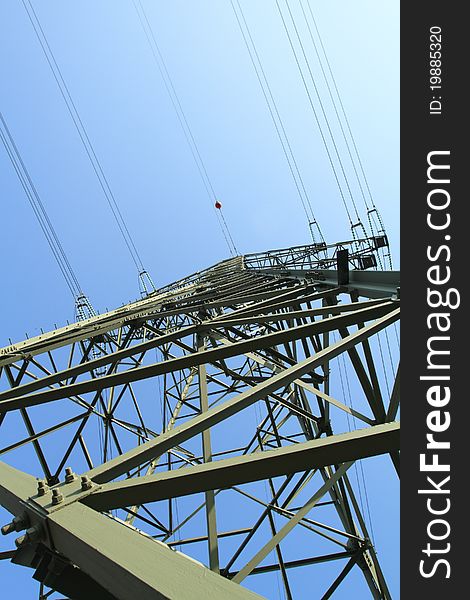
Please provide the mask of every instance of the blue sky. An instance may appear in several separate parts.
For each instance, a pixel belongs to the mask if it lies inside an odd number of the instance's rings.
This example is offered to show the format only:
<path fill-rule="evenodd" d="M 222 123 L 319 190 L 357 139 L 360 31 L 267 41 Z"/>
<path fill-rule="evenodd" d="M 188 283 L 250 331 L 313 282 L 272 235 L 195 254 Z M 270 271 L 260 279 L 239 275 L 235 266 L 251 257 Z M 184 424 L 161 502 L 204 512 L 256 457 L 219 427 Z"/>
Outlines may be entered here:
<path fill-rule="evenodd" d="M 158 286 L 227 258 L 227 247 L 137 17 L 132 0 L 106 0 L 71 3 L 32 0 L 34 6 L 143 261 Z M 243 253 L 309 243 L 308 228 L 289 171 L 234 16 L 229 0 L 174 0 L 170 2 L 142 0 L 238 249 Z M 83 288 L 99 312 L 138 297 L 137 275 L 35 36 L 21 0 L 5 0 L 0 4 L 1 110 Z M 311 1 L 377 206 L 382 214 L 392 246 L 396 267 L 399 263 L 399 28 L 399 2 L 363 0 L 322 3 Z M 0 346 L 73 319 L 73 302 L 5 152 L 0 147 L 0 176 L 2 196 L 2 309 L 0 316 Z M 347 218 L 274 0 L 241 1 L 324 237 L 330 242 L 349 239 Z M 389 482 L 390 470 L 380 465 L 374 469 L 375 511 L 377 545 L 393 590 L 398 594 L 397 488 Z M 3 586 L 23 585 L 25 599 L 32 586 L 27 573 L 0 563 Z M 315 66 L 313 51 L 303 30 L 306 50 Z M 291 7 L 301 23 L 298 0 L 290 0 Z M 379 493 L 390 484 L 390 494 Z M 374 459 L 363 463 L 373 469 Z"/>

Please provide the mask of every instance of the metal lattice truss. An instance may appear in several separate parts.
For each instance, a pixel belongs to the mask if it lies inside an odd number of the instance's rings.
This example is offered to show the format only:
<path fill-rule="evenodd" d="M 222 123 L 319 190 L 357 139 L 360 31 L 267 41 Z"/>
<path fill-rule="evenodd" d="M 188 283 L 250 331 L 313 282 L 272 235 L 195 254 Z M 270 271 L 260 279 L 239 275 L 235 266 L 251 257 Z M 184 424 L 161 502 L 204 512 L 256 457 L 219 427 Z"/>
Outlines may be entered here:
<path fill-rule="evenodd" d="M 355 566 L 361 568 L 373 598 L 390 598 L 348 470 L 359 459 L 387 453 L 398 471 L 398 368 L 393 388 L 386 393 L 374 361 L 377 337 L 399 319 L 398 276 L 396 272 L 350 271 L 347 284 L 338 286 L 338 271 L 326 268 L 315 247 L 302 247 L 227 260 L 123 307 L 0 349 L 0 454 L 7 463 L 0 463 L 0 503 L 16 517 L 2 532 L 24 531 L 7 557 L 13 562 L 34 568 L 44 599 L 46 586 L 74 598 L 260 598 L 248 588 L 255 575 L 266 574 L 281 578 L 286 598 L 294 597 L 291 584 L 296 570 L 334 561 L 338 566 L 325 579 L 313 577 L 308 597 L 328 599 Z M 332 392 L 334 372 L 341 359 L 351 375 L 354 405 L 344 396 Z"/>

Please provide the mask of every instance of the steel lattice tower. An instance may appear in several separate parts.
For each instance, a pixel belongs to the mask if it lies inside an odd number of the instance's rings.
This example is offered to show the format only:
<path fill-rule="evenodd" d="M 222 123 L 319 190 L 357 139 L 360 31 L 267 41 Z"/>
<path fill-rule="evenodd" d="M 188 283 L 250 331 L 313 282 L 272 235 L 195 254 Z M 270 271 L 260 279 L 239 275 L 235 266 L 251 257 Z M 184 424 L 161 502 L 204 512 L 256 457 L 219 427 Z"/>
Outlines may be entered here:
<path fill-rule="evenodd" d="M 396 421 L 399 404 L 398 369 L 393 387 L 387 394 L 375 363 L 377 336 L 399 320 L 399 272 L 370 270 L 375 255 L 357 250 L 357 241 L 329 246 L 310 245 L 233 258 L 162 288 L 139 301 L 1 349 L 0 454 L 0 503 L 15 517 L 2 533 L 21 532 L 10 560 L 33 569 L 45 598 L 47 586 L 71 598 L 136 599 L 260 598 L 249 588 L 256 575 L 273 572 L 281 577 L 287 599 L 294 597 L 289 582 L 297 568 L 312 569 L 310 598 L 329 598 L 353 568 L 361 569 L 373 598 L 391 598 L 348 472 L 357 459 L 388 453 L 398 472 L 399 425 Z M 332 390 L 332 377 L 340 358 L 354 377 L 355 406 Z M 332 561 L 338 565 L 333 578 L 315 576 L 317 565 Z M 201 563 L 184 554 L 197 546 Z M 27 464 L 30 475 L 14 467 Z M 356 424 L 349 432 L 345 419 Z"/>

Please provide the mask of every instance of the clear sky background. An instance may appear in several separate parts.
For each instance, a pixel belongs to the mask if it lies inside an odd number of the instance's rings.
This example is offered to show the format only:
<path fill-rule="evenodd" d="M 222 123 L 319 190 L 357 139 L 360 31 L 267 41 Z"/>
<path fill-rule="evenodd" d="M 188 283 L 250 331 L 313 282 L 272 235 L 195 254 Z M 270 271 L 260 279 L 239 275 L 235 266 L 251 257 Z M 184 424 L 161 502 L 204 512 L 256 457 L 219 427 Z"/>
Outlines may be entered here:
<path fill-rule="evenodd" d="M 141 27 L 132 0 L 84 0 L 78 2 L 32 1 L 144 264 L 159 287 L 229 256 L 225 241 Z M 230 4 L 229 0 L 142 0 L 239 252 L 248 253 L 310 242 L 305 217 Z M 0 67 L 1 85 L 0 108 L 82 286 L 98 312 L 139 297 L 137 275 L 35 35 L 21 0 L 3 0 L 0 4 Z M 310 0 L 342 97 L 377 207 L 381 212 L 391 244 L 396 268 L 399 264 L 399 2 L 388 0 L 378 2 L 371 0 L 320 2 Z M 2 261 L 1 276 L 0 346 L 49 329 L 73 319 L 73 301 L 2 146 L 0 156 Z M 350 238 L 347 218 L 274 0 L 241 0 L 248 22 L 324 236 L 329 243 Z M 398 486 L 390 482 L 391 470 L 375 469 L 370 493 L 377 548 L 394 597 L 398 597 Z M 25 599 L 35 597 L 29 572 L 0 563 L 2 587 Z M 312 66 L 317 66 L 304 28 L 301 32 Z M 340 588 L 336 598 L 362 597 L 363 583 L 356 596 Z M 301 24 L 298 0 L 289 1 Z M 2 548 L 9 548 L 10 539 L 2 541 Z M 374 458 L 363 465 L 373 469 Z"/>

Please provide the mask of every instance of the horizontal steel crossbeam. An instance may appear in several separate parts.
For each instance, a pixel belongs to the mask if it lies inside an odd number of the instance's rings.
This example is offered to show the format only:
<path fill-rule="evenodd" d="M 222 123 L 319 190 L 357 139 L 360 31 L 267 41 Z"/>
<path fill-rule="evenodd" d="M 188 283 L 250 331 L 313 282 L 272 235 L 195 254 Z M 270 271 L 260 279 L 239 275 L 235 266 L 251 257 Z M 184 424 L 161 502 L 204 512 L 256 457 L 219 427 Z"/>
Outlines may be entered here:
<path fill-rule="evenodd" d="M 256 350 L 267 348 L 298 339 L 349 326 L 362 320 L 367 321 L 378 318 L 392 311 L 397 305 L 393 302 L 384 302 L 383 304 L 317 321 L 297 327 L 292 327 L 282 331 L 252 338 L 200 352 L 143 367 L 130 369 L 117 373 L 29 395 L 23 397 L 4 400 L 0 401 L 0 413 L 21 408 L 45 403 L 68 397 L 100 390 L 106 388 L 153 377 L 166 373 L 228 358 Z"/>
<path fill-rule="evenodd" d="M 176 470 L 106 484 L 82 501 L 87 505 L 101 511 L 165 499 L 211 490 L 230 487 L 236 485 L 341 463 L 390 452 L 399 448 L 399 423 L 388 423 L 350 432 L 291 445 L 281 448 L 198 465 Z"/>
<path fill-rule="evenodd" d="M 239 412 L 253 403 L 304 375 L 358 343 L 386 327 L 398 319 L 400 310 L 396 309 L 372 323 L 299 363 L 285 370 L 219 406 L 215 407 L 151 441 L 147 442 L 136 448 L 90 471 L 89 476 L 96 482 L 105 482 L 125 473 L 129 470 L 157 457 L 176 445 L 180 444 L 208 428 Z"/>
<path fill-rule="evenodd" d="M 261 600 L 262 597 L 212 572 L 200 563 L 172 550 L 164 544 L 119 523 L 78 502 L 68 503 L 52 512 L 42 508 L 29 497 L 36 497 L 37 480 L 32 477 L 0 462 L 0 504 L 13 514 L 24 518 L 25 511 L 39 533 L 37 541 L 41 541 L 64 564 L 74 565 L 113 596 L 121 600 L 168 600 L 177 598 L 181 600 L 232 598 L 236 600 Z M 23 544 L 12 559 L 26 565 L 28 556 L 34 568 L 36 549 L 34 543 L 26 543 L 27 550 Z M 76 589 L 76 597 L 81 599 L 88 597 Z"/>

